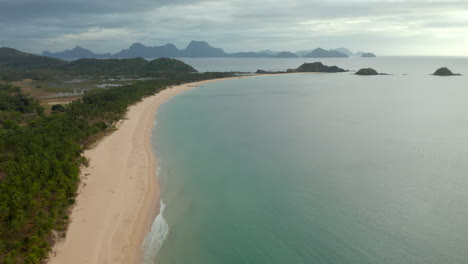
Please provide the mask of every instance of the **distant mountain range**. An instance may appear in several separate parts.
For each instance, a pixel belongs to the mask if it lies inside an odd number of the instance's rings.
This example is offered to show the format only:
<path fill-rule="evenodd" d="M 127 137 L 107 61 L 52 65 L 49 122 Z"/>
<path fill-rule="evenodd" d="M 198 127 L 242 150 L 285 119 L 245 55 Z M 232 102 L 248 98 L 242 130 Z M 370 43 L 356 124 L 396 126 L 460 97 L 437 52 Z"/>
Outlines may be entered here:
<path fill-rule="evenodd" d="M 72 76 L 132 76 L 155 77 L 165 77 L 174 74 L 197 72 L 193 67 L 179 60 L 168 58 L 160 58 L 149 61 L 143 58 L 113 59 L 82 58 L 72 61 L 66 61 L 59 59 L 22 52 L 12 48 L 0 47 L 0 79 L 9 80 L 7 79 L 19 80 L 27 78 L 38 79 L 50 78 L 54 76 L 61 76 L 65 75 Z M 68 54 L 74 50 L 64 53 Z"/>
<path fill-rule="evenodd" d="M 77 46 L 71 50 L 66 50 L 61 52 L 53 53 L 46 51 L 43 52 L 42 55 L 45 56 L 57 58 L 108 58 L 112 56 L 110 53 L 102 54 L 96 54 L 89 50 L 79 47 L 81 46 Z"/>
<path fill-rule="evenodd" d="M 345 58 L 350 56 L 375 57 L 375 54 L 361 52 L 355 54 L 346 48 L 342 48 L 326 50 L 321 48 L 310 50 L 299 51 L 295 53 L 287 51 L 278 52 L 267 50 L 256 52 L 249 52 L 227 53 L 222 49 L 213 47 L 204 41 L 191 41 L 185 49 L 178 49 L 175 45 L 170 43 L 162 46 L 146 46 L 140 43 L 134 43 L 128 48 L 114 54 L 109 53 L 101 54 L 97 54 L 89 50 L 78 46 L 72 49 L 54 53 L 45 50 L 41 55 L 45 56 L 63 59 L 96 58 L 133 58 L 137 57 L 150 58 L 159 58 L 163 57 L 174 58 L 182 58 L 186 57 L 193 58 L 296 58 L 300 57 L 309 58 Z"/>
<path fill-rule="evenodd" d="M 346 58 L 350 56 L 348 55 L 335 50 L 325 50 L 321 48 L 318 48 L 306 54 L 301 57 L 308 58 Z"/>

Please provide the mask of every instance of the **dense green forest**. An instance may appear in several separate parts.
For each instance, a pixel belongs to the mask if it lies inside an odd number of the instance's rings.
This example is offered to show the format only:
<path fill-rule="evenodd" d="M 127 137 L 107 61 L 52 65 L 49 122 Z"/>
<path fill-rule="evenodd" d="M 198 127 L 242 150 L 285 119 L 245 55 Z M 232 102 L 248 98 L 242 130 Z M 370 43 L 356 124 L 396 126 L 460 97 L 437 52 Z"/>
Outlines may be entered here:
<path fill-rule="evenodd" d="M 83 151 L 93 138 L 111 128 L 115 122 L 123 118 L 128 106 L 137 102 L 144 97 L 158 92 L 170 86 L 188 82 L 231 76 L 229 73 L 178 73 L 174 73 L 164 79 L 137 82 L 131 85 L 88 92 L 81 98 L 64 107 L 55 107 L 53 113 L 46 116 L 36 100 L 22 93 L 19 89 L 9 85 L 0 85 L 0 263 L 40 263 L 45 260 L 57 234 L 64 231 L 67 225 L 69 207 L 74 204 L 79 178 L 80 166 L 86 162 L 82 156 Z"/>

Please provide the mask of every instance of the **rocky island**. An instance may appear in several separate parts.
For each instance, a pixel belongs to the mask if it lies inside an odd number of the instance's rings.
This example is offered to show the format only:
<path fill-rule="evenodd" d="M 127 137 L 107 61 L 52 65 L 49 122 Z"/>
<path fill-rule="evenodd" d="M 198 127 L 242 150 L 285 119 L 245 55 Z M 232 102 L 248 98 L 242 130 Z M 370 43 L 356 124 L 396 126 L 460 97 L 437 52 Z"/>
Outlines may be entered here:
<path fill-rule="evenodd" d="M 382 75 L 375 70 L 376 69 L 368 68 L 363 68 L 359 70 L 354 74 L 359 75 L 366 75 L 364 76 L 373 75 Z"/>
<path fill-rule="evenodd" d="M 348 72 L 348 70 L 345 70 L 336 66 L 329 66 L 325 65 L 320 62 L 316 62 L 312 63 L 305 63 L 295 69 L 289 69 L 286 71 L 267 71 L 259 69 L 254 73 L 259 74 L 276 74 L 293 73 L 297 73 L 314 72 L 319 73 L 317 72 L 326 73 L 331 73 Z"/>
<path fill-rule="evenodd" d="M 320 62 L 316 62 L 312 63 L 305 63 L 303 64 L 295 70 L 288 70 L 288 72 L 319 72 L 332 73 L 343 72 L 347 72 L 347 70 L 345 70 L 336 66 L 329 66 L 325 65 Z"/>
<path fill-rule="evenodd" d="M 459 76 L 462 74 L 456 74 L 451 71 L 451 70 L 446 67 L 444 67 L 437 69 L 433 74 L 433 75 L 438 76 Z"/>

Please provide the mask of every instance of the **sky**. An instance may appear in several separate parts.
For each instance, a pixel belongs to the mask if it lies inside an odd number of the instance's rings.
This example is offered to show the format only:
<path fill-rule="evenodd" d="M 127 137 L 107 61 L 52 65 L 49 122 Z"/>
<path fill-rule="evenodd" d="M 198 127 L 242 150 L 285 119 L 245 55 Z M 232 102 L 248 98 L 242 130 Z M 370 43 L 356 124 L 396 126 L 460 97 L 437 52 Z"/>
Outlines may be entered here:
<path fill-rule="evenodd" d="M 101 53 L 108 52 L 114 53 L 128 47 L 135 42 L 140 42 L 147 46 L 156 46 L 172 43 L 182 50 L 192 40 L 203 40 L 228 52 L 257 51 L 268 49 L 279 51 L 291 51 L 308 50 L 320 47 L 327 49 L 345 47 L 355 52 L 360 51 L 374 52 L 379 55 L 457 55 L 468 56 L 468 0 L 282 0 L 219 0 L 215 1 L 181 0 L 0 0 L 0 46 L 6 46 L 29 52 L 38 53 L 47 50 L 55 52 L 79 46 Z"/>

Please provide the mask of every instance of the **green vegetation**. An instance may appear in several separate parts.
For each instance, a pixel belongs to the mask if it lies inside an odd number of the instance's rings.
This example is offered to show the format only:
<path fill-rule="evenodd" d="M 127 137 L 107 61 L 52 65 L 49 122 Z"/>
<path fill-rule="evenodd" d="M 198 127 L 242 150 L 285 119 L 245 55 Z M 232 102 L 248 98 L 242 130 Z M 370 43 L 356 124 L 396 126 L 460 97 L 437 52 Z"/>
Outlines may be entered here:
<path fill-rule="evenodd" d="M 437 69 L 434 73 L 433 75 L 440 76 L 458 76 L 461 74 L 454 74 L 451 70 L 446 67 L 442 67 L 442 68 Z"/>
<path fill-rule="evenodd" d="M 64 106 L 60 104 L 56 104 L 51 107 L 51 111 L 56 112 L 64 112 L 66 110 Z"/>
<path fill-rule="evenodd" d="M 30 78 L 38 80 L 47 79 L 51 77 L 54 71 L 50 70 L 61 65 L 65 62 L 64 61 L 57 59 L 41 56 L 26 53 L 10 48 L 0 48 L 0 80 L 9 81 L 19 80 L 27 78 Z"/>
<path fill-rule="evenodd" d="M 178 60 L 165 58 L 156 59 L 152 61 L 147 61 L 143 58 L 121 59 L 80 59 L 75 61 L 69 62 L 53 58 L 35 55 L 26 53 L 10 48 L 0 48 L 0 79 L 8 82 L 17 80 L 28 79 L 43 80 L 66 76 L 75 77 L 79 76 L 100 77 L 153 77 L 158 78 L 168 73 L 179 72 L 197 72 L 194 68 Z"/>
<path fill-rule="evenodd" d="M 323 64 L 320 62 L 316 62 L 312 63 L 305 63 L 301 65 L 301 66 L 294 70 L 289 69 L 288 72 L 321 72 L 330 73 L 345 72 L 347 71 L 343 69 L 336 66 L 327 66 Z"/>
<path fill-rule="evenodd" d="M 43 110 L 40 106 L 38 101 L 23 94 L 19 88 L 9 85 L 0 85 L 0 127 L 10 126 L 4 123 L 12 124 L 12 122 L 19 123 L 35 115 L 42 114 Z"/>
<path fill-rule="evenodd" d="M 0 105 L 1 109 L 0 144 L 0 263 L 26 263 L 31 264 L 40 263 L 46 259 L 49 251 L 54 242 L 54 232 L 63 232 L 67 227 L 69 206 L 74 203 L 79 180 L 79 167 L 86 161 L 81 155 L 85 147 L 89 145 L 98 134 L 113 128 L 113 124 L 124 116 L 128 106 L 137 102 L 144 97 L 158 92 L 169 86 L 195 81 L 232 76 L 230 73 L 205 73 L 201 74 L 173 73 L 169 78 L 138 82 L 134 84 L 108 89 L 100 89 L 88 92 L 81 98 L 64 107 L 56 106 L 52 115 L 45 116 L 37 101 L 21 93 L 19 89 L 8 85 L 1 85 Z"/>
<path fill-rule="evenodd" d="M 320 62 L 316 62 L 312 63 L 306 63 L 302 64 L 298 69 L 297 67 L 297 72 L 323 72 L 332 73 L 341 72 L 345 72 L 347 71 L 343 69 L 336 66 L 327 66 L 323 64 Z"/>
<path fill-rule="evenodd" d="M 165 58 L 159 58 L 161 59 L 156 59 L 151 61 L 145 66 L 145 70 L 150 72 L 155 71 L 161 71 L 161 69 L 164 69 L 164 71 L 169 72 L 196 72 L 196 70 L 192 67 L 190 65 L 186 64 L 181 61 L 175 59 Z"/>
<path fill-rule="evenodd" d="M 313 72 L 332 73 L 347 72 L 347 70 L 345 70 L 336 66 L 329 66 L 325 65 L 320 62 L 315 62 L 313 63 L 305 63 L 300 66 L 296 69 L 289 69 L 285 72 L 286 71 L 266 71 L 259 69 L 256 72 L 256 74 L 277 74 L 285 73 L 306 72 Z"/>
<path fill-rule="evenodd" d="M 76 76 L 88 75 L 89 76 L 129 76 L 152 77 L 158 77 L 160 73 L 169 72 L 196 72 L 196 70 L 190 66 L 178 60 L 165 58 L 157 59 L 149 62 L 142 58 L 133 58 L 131 59 L 81 59 L 70 62 L 59 68 L 65 72 L 65 73 Z"/>
<path fill-rule="evenodd" d="M 0 48 L 0 69 L 4 70 L 8 68 L 18 70 L 22 70 L 26 71 L 46 69 L 62 65 L 64 61 L 58 59 L 47 57 L 26 53 L 10 48 Z"/>
<path fill-rule="evenodd" d="M 356 72 L 356 75 L 379 75 L 379 73 L 375 70 L 371 68 L 364 68 L 360 69 L 360 70 Z"/>

